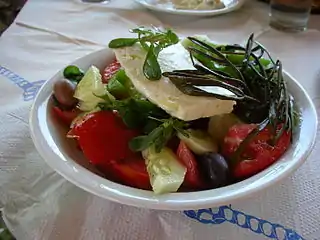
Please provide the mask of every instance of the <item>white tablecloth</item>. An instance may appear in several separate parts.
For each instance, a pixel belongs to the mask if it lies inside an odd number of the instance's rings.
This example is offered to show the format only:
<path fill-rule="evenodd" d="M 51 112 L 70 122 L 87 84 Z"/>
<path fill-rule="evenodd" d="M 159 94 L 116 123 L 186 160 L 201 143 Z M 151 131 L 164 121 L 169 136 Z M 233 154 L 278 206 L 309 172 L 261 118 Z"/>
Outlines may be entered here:
<path fill-rule="evenodd" d="M 180 34 L 206 34 L 216 41 L 235 43 L 244 41 L 253 31 L 257 38 L 276 56 L 282 60 L 286 69 L 301 82 L 319 108 L 320 104 L 319 84 L 320 80 L 320 16 L 312 16 L 309 31 L 298 34 L 290 34 L 274 31 L 268 27 L 268 6 L 262 3 L 249 2 L 240 11 L 222 16 L 211 18 L 197 18 L 177 16 L 146 11 L 132 1 L 126 0 L 113 0 L 105 6 L 82 4 L 75 0 L 29 0 L 14 23 L 0 38 L 0 135 L 0 204 L 6 222 L 18 240 L 89 239 L 99 240 L 104 239 L 213 239 L 222 240 L 297 239 L 320 240 L 320 160 L 317 156 L 320 152 L 318 141 L 312 154 L 305 164 L 292 176 L 279 184 L 246 200 L 218 208 L 195 211 L 175 212 L 146 210 L 116 204 L 94 196 L 78 188 L 65 180 L 47 166 L 37 153 L 30 138 L 28 127 L 28 112 L 35 94 L 43 82 L 74 59 L 105 47 L 110 39 L 128 34 L 127 29 L 139 25 L 160 25 L 172 28 Z"/>

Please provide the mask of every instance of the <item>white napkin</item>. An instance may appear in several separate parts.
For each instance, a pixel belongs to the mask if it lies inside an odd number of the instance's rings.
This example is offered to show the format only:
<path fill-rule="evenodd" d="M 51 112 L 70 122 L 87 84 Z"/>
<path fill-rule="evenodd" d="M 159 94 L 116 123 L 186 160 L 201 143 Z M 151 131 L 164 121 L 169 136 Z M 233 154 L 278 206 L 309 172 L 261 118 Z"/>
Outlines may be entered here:
<path fill-rule="evenodd" d="M 316 155 L 320 149 L 318 144 L 307 162 L 291 177 L 265 191 L 244 200 L 220 208 L 195 211 L 174 212 L 140 209 L 116 204 L 92 195 L 69 183 L 48 167 L 36 152 L 29 135 L 28 124 L 28 113 L 32 99 L 42 80 L 48 79 L 57 71 L 75 59 L 105 46 L 111 38 L 127 35 L 128 28 L 138 25 L 150 24 L 171 26 L 182 34 L 207 34 L 216 41 L 243 42 L 251 32 L 255 32 L 259 39 L 272 53 L 283 61 L 286 69 L 296 77 L 305 87 L 319 108 L 320 106 L 318 87 L 319 78 L 320 32 L 314 31 L 293 35 L 280 33 L 269 29 L 266 22 L 266 8 L 260 10 L 261 4 L 250 4 L 237 13 L 214 18 L 199 18 L 188 21 L 184 18 L 157 14 L 141 10 L 137 5 L 133 10 L 124 8 L 131 2 L 122 1 L 123 5 L 118 3 L 117 8 L 93 6 L 69 1 L 30 0 L 16 21 L 0 39 L 0 106 L 0 206 L 3 210 L 5 221 L 18 240 L 89 239 L 131 239 L 213 239 L 222 240 L 297 239 L 320 240 L 320 215 L 319 160 Z"/>

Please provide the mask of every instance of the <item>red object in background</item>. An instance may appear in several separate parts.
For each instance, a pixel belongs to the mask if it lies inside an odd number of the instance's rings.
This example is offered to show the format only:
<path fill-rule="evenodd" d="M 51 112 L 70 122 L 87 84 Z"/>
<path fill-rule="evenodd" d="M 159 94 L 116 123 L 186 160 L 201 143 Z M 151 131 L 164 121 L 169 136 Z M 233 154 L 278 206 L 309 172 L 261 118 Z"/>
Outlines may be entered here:
<path fill-rule="evenodd" d="M 108 82 L 111 78 L 121 67 L 120 63 L 115 59 L 115 60 L 104 69 L 102 76 L 102 82 L 104 83 L 108 83 Z"/>
<path fill-rule="evenodd" d="M 204 184 L 200 176 L 198 164 L 192 152 L 191 151 L 183 141 L 180 141 L 180 143 L 177 150 L 177 156 L 180 161 L 187 169 L 187 170 L 184 181 L 184 185 L 187 187 L 195 189 L 202 189 L 204 188 Z"/>
<path fill-rule="evenodd" d="M 260 132 L 245 148 L 243 152 L 240 157 L 240 161 L 235 166 L 233 170 L 233 175 L 238 178 L 249 177 L 263 170 L 279 159 L 288 148 L 290 144 L 291 132 L 286 131 L 281 135 L 276 145 L 272 146 L 267 142 L 271 139 L 272 135 L 271 129 L 267 127 Z M 254 124 L 239 124 L 230 128 L 224 140 L 222 148 L 222 153 L 224 157 L 230 158 L 237 149 L 242 141 L 246 138 L 249 133 L 256 127 Z M 277 130 L 278 132 L 282 125 L 279 125 Z"/>
<path fill-rule="evenodd" d="M 57 106 L 53 106 L 52 111 L 53 109 L 54 114 L 58 117 L 58 119 L 68 126 L 70 126 L 70 125 L 72 122 L 81 112 L 79 109 L 75 108 L 71 110 L 63 110 Z"/>

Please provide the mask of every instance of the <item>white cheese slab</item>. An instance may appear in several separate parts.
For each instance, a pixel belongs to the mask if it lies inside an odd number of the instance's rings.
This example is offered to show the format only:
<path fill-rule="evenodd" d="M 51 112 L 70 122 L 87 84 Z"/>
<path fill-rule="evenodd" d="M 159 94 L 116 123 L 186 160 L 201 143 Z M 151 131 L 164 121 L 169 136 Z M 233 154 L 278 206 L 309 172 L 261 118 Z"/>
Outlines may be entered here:
<path fill-rule="evenodd" d="M 221 100 L 211 97 L 190 96 L 183 93 L 167 78 L 163 77 L 157 81 L 151 81 L 146 78 L 143 73 L 143 66 L 146 55 L 146 51 L 142 48 L 140 44 L 136 44 L 130 47 L 115 49 L 114 50 L 116 57 L 137 90 L 152 102 L 167 112 L 172 116 L 183 120 L 188 121 L 220 114 L 229 113 L 231 112 L 235 103 L 234 101 L 226 100 Z M 158 57 L 158 61 L 161 67 L 162 72 L 169 71 L 187 69 L 194 69 L 188 51 L 179 43 L 168 47 L 161 51 Z M 225 91 L 227 95 L 231 93 L 227 90 L 219 88 L 219 92 Z"/>

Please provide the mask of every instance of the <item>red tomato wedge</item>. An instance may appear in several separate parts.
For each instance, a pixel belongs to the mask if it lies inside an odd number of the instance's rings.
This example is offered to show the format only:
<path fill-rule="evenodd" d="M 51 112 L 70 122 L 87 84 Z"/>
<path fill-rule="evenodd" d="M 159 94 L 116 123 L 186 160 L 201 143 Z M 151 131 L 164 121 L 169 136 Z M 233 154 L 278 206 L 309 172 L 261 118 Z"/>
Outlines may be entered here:
<path fill-rule="evenodd" d="M 81 112 L 79 109 L 65 110 L 63 110 L 57 106 L 53 106 L 53 108 L 52 108 L 54 113 L 58 118 L 60 120 L 65 124 L 69 127 L 72 122 Z"/>
<path fill-rule="evenodd" d="M 236 164 L 233 170 L 233 175 L 238 178 L 249 177 L 263 170 L 269 166 L 281 157 L 290 145 L 291 132 L 285 131 L 280 137 L 276 145 L 274 147 L 267 142 L 271 139 L 272 135 L 271 129 L 267 127 L 258 134 L 246 147 L 240 157 L 240 162 Z M 222 148 L 222 154 L 229 159 L 239 146 L 240 144 L 246 137 L 256 126 L 253 124 L 239 124 L 230 128 L 224 140 Z M 277 131 L 279 131 L 281 127 L 279 124 Z"/>
<path fill-rule="evenodd" d="M 113 161 L 110 165 L 108 165 L 107 169 L 103 169 L 107 173 L 109 173 L 113 178 L 117 180 L 121 183 L 125 185 L 142 189 L 149 190 L 151 189 L 151 186 L 144 159 L 138 157 L 134 159 L 130 159 L 122 161 L 116 161 L 118 162 Z"/>
<path fill-rule="evenodd" d="M 195 189 L 204 188 L 204 185 L 202 180 L 200 176 L 198 165 L 196 160 L 192 152 L 191 151 L 183 141 L 180 141 L 180 143 L 177 150 L 177 156 L 180 161 L 187 169 L 187 171 L 185 177 L 184 183 L 186 187 L 194 188 Z"/>
<path fill-rule="evenodd" d="M 121 66 L 119 62 L 116 59 L 104 69 L 102 78 L 102 82 L 104 83 L 108 83 L 108 82 L 115 73 L 119 70 Z"/>
<path fill-rule="evenodd" d="M 130 159 L 138 155 L 129 149 L 128 142 L 134 137 L 138 135 L 138 132 L 127 128 L 119 117 L 118 117 L 110 111 L 99 111 L 86 115 L 83 119 L 76 122 L 69 134 L 77 138 L 79 145 L 87 159 L 94 165 L 98 164 L 101 166 L 108 165 L 112 161 L 119 161 L 125 159 Z"/>

